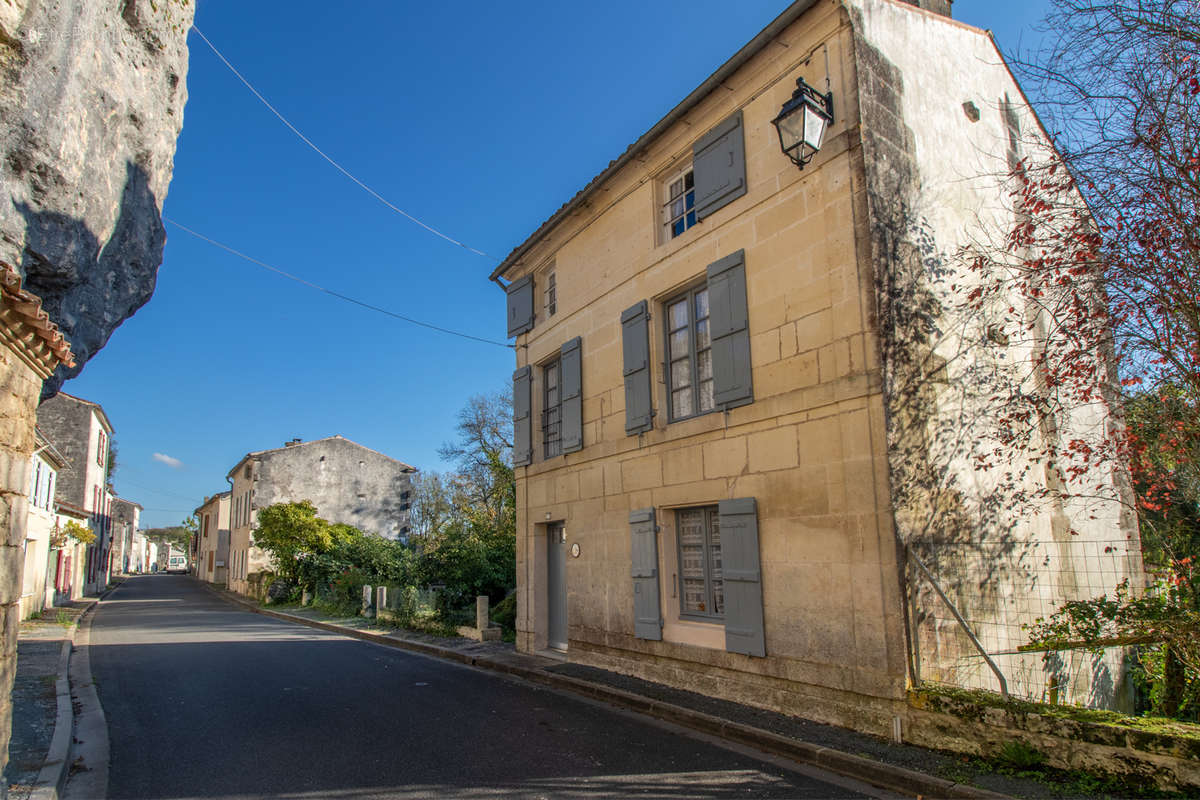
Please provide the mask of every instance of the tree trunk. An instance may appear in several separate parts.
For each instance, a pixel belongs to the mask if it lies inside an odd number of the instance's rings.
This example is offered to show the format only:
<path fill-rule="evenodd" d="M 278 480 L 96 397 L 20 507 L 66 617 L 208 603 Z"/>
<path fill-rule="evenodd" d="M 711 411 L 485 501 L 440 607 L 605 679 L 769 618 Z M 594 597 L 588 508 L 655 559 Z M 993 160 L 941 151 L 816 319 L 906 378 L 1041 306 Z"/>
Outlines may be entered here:
<path fill-rule="evenodd" d="M 1186 683 L 1185 669 L 1183 663 L 1169 643 L 1164 654 L 1163 691 L 1161 703 L 1161 712 L 1163 716 L 1174 717 L 1178 715 L 1183 699 Z"/>

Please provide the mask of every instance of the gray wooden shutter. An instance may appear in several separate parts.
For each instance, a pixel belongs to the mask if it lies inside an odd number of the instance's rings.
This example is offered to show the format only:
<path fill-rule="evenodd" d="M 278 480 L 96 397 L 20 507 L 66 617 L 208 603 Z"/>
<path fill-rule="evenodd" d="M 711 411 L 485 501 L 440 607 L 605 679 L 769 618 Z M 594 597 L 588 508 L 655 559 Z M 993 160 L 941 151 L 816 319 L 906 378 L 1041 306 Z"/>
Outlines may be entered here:
<path fill-rule="evenodd" d="M 731 408 L 751 403 L 753 396 L 744 253 L 740 250 L 710 265 L 707 269 L 714 396 L 717 408 Z"/>
<path fill-rule="evenodd" d="M 650 430 L 652 426 L 653 411 L 649 345 L 649 317 L 647 301 L 641 301 L 623 312 L 621 316 L 625 394 L 626 433 L 630 435 Z"/>
<path fill-rule="evenodd" d="M 765 642 L 756 504 L 754 497 L 719 501 L 719 525 L 724 601 L 726 644 L 727 651 L 761 657 L 765 657 Z"/>
<path fill-rule="evenodd" d="M 534 325 L 534 284 L 532 275 L 528 275 L 513 282 L 506 288 L 507 298 L 507 331 L 508 337 L 514 337 L 532 329 Z"/>
<path fill-rule="evenodd" d="M 513 373 L 513 409 L 514 421 L 513 460 L 514 466 L 523 466 L 532 463 L 531 395 L 532 367 L 526 366 Z"/>
<path fill-rule="evenodd" d="M 661 640 L 663 623 L 660 606 L 658 571 L 657 525 L 654 508 L 631 511 L 630 522 L 632 541 L 632 571 L 634 594 L 635 636 L 642 639 Z"/>
<path fill-rule="evenodd" d="M 695 191 L 695 205 L 697 220 L 703 219 L 746 193 L 746 170 L 742 115 L 740 110 L 699 139 L 693 146 L 693 167 Z"/>
<path fill-rule="evenodd" d="M 561 369 L 560 386 L 561 408 L 561 429 L 562 451 L 566 453 L 580 451 L 583 446 L 582 411 L 582 391 L 581 338 L 577 337 L 562 345 L 560 361 Z"/>

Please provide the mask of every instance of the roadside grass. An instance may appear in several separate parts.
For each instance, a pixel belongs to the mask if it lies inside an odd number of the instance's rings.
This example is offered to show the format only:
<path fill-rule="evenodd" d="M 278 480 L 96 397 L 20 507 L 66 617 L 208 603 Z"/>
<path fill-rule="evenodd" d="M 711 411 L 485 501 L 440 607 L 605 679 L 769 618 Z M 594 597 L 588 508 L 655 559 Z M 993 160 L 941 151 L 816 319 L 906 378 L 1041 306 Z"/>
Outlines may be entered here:
<path fill-rule="evenodd" d="M 1200 740 L 1200 724 L 1192 723 L 1163 717 L 1127 715 L 1119 712 L 1068 705 L 1054 705 L 1025 701 L 1011 698 L 1007 700 L 991 692 L 930 685 L 921 685 L 917 693 L 933 698 L 942 697 L 979 706 L 998 708 L 1021 714 L 1035 714 L 1118 728 L 1165 734 L 1191 739 Z"/>
<path fill-rule="evenodd" d="M 978 758 L 964 758 L 964 768 L 961 772 L 948 770 L 943 777 L 980 786 L 978 776 L 992 773 L 1012 778 L 1031 780 L 1046 788 L 1046 792 L 1028 796 L 1063 798 L 1093 798 L 1115 800 L 1130 798 L 1186 798 L 1190 795 L 1162 790 L 1151 784 L 1126 780 L 1079 770 L 1063 770 L 1045 766 L 1020 766 L 1000 756 L 988 759 Z"/>

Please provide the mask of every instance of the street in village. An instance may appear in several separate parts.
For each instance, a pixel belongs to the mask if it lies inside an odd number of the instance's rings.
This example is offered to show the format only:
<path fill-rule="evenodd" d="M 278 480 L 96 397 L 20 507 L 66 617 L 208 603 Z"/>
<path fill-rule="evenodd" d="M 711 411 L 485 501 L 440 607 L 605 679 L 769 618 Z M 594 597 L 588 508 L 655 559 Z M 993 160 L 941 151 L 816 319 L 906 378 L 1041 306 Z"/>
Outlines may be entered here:
<path fill-rule="evenodd" d="M 0 800 L 132 798 L 871 797 L 1200 797 L 1200 156 L 1200 0 L 1021 0 L 1012 4 L 917 0 L 765 0 L 582 4 L 224 4 L 181 0 L 0 0 L 0 786 Z"/>
<path fill-rule="evenodd" d="M 673 726 L 577 697 L 458 665 L 268 618 L 239 608 L 184 575 L 132 576 L 97 606 L 90 630 L 90 665 L 108 726 L 110 761 L 107 792 L 110 798 L 230 798 L 269 797 L 340 798 L 604 796 L 691 797 L 895 797 L 842 777 L 739 750 Z"/>

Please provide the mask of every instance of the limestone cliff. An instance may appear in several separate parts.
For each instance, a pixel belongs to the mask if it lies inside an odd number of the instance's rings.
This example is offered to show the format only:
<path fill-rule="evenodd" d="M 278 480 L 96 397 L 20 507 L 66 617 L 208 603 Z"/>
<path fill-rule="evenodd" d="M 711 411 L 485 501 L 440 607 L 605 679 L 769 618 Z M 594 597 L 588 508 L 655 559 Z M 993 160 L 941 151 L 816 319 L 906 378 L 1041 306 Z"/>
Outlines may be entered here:
<path fill-rule="evenodd" d="M 0 0 L 0 215 L 0 263 L 16 267 L 71 343 L 77 361 L 73 368 L 60 367 L 45 385 L 50 394 L 103 347 L 115 328 L 149 300 L 154 288 L 166 238 L 161 218 L 186 99 L 187 35 L 194 12 L 193 0 Z"/>

